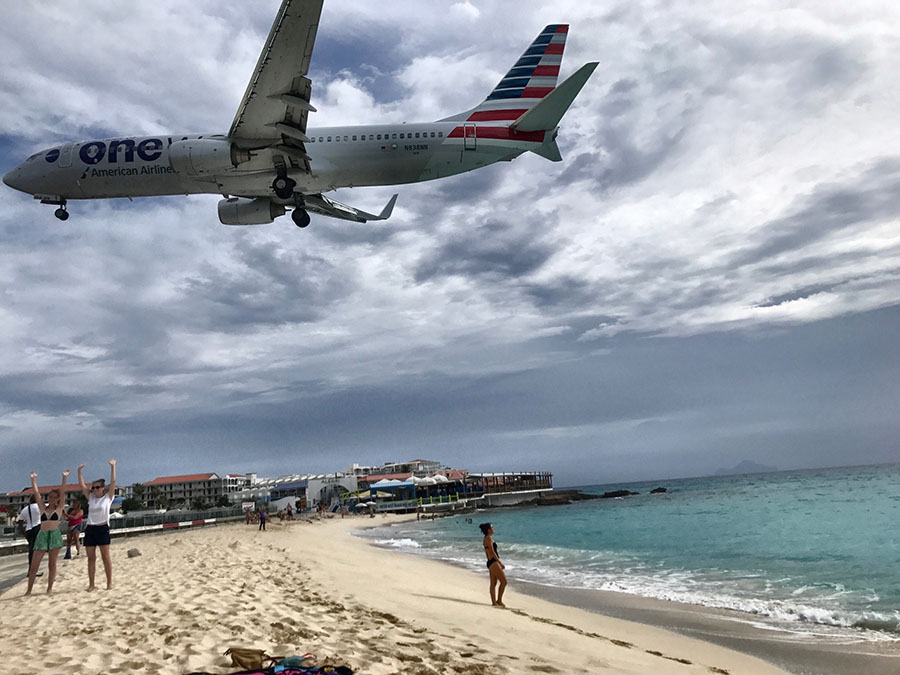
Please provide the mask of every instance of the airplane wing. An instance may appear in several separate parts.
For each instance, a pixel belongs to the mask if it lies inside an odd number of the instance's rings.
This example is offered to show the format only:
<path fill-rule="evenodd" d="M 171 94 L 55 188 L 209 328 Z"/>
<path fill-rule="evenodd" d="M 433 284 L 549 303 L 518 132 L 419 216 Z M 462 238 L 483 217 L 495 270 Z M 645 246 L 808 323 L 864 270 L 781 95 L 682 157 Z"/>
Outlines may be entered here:
<path fill-rule="evenodd" d="M 396 202 L 398 194 L 393 195 L 386 206 L 382 210 L 380 214 L 376 215 L 343 204 L 320 194 L 306 194 L 304 198 L 304 207 L 307 211 L 326 216 L 363 223 L 372 220 L 385 220 L 389 218 Z"/>
<path fill-rule="evenodd" d="M 324 0 L 283 0 L 230 129 L 228 137 L 247 139 L 276 139 L 280 136 L 282 141 L 278 148 L 288 161 L 309 171 L 308 159 L 304 148 L 307 114 L 316 110 L 309 104 L 311 85 L 307 75 Z"/>

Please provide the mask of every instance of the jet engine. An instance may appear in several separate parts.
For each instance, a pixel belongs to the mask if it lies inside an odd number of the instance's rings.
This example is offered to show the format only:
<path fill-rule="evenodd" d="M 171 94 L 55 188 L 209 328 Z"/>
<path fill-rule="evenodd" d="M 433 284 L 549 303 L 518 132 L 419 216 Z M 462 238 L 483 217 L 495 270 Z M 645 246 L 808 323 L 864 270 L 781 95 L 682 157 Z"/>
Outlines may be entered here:
<path fill-rule="evenodd" d="M 218 215 L 221 223 L 227 225 L 251 225 L 271 223 L 277 217 L 284 215 L 286 211 L 285 207 L 266 198 L 260 198 L 252 199 L 236 197 L 220 200 L 218 206 Z"/>
<path fill-rule="evenodd" d="M 195 176 L 213 174 L 222 174 L 233 170 L 239 165 L 252 159 L 250 152 L 225 139 L 204 138 L 183 140 L 172 143 L 169 149 L 169 160 L 173 169 L 178 175 Z"/>

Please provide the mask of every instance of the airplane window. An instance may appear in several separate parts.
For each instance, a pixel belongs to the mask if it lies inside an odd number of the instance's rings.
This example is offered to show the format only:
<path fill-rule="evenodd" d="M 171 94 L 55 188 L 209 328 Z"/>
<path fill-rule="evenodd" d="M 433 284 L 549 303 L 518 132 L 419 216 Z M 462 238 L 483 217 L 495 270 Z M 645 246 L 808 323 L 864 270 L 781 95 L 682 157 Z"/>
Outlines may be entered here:
<path fill-rule="evenodd" d="M 357 141 L 357 136 L 355 135 L 353 135 L 352 138 L 353 141 Z"/>
<path fill-rule="evenodd" d="M 374 140 L 374 134 L 369 134 L 369 140 Z"/>
<path fill-rule="evenodd" d="M 346 143 L 348 140 L 348 136 L 345 135 L 343 139 Z"/>
<path fill-rule="evenodd" d="M 377 140 L 381 140 L 382 136 L 381 134 L 377 134 Z"/>
<path fill-rule="evenodd" d="M 435 132 L 431 132 L 431 137 L 434 138 L 435 138 L 436 135 Z"/>
<path fill-rule="evenodd" d="M 442 132 L 438 132 L 438 137 L 441 138 L 443 137 L 443 133 Z"/>
<path fill-rule="evenodd" d="M 415 138 L 419 138 L 420 137 L 420 133 L 418 132 L 415 133 Z"/>
<path fill-rule="evenodd" d="M 328 142 L 331 142 L 332 141 L 332 137 L 328 136 L 330 137 L 327 137 Z"/>
<path fill-rule="evenodd" d="M 405 138 L 405 134 L 404 133 L 400 133 L 399 136 L 400 139 L 404 139 Z"/>
<path fill-rule="evenodd" d="M 397 139 L 397 137 L 398 137 L 396 133 L 395 133 L 393 134 L 392 135 L 392 139 Z"/>
<path fill-rule="evenodd" d="M 341 139 L 340 136 L 335 136 L 335 142 L 340 142 Z"/>
<path fill-rule="evenodd" d="M 319 137 L 319 142 L 324 142 L 324 138 L 323 137 Z"/>

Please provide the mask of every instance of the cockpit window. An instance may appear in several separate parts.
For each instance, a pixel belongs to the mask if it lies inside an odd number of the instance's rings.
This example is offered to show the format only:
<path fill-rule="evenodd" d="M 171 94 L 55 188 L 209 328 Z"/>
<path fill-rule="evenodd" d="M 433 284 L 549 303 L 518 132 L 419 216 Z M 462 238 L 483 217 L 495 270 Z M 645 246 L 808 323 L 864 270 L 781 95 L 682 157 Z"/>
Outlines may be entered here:
<path fill-rule="evenodd" d="M 38 157 L 43 153 L 40 152 L 38 152 L 28 157 L 26 161 L 31 161 Z"/>

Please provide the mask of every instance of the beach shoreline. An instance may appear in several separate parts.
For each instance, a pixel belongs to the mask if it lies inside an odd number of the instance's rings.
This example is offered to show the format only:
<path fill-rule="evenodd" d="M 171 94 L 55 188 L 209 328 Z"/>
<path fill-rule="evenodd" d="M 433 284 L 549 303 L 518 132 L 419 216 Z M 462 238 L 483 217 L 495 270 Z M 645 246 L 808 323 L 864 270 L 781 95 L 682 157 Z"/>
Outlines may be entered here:
<path fill-rule="evenodd" d="M 0 650 L 9 673 L 192 672 L 228 673 L 236 670 L 222 654 L 230 646 L 258 647 L 276 654 L 317 653 L 320 663 L 349 665 L 357 673 L 389 674 L 566 672 L 577 673 L 619 672 L 718 673 L 771 675 L 788 672 L 753 656 L 642 623 L 629 622 L 528 595 L 514 581 L 507 593 L 509 611 L 490 607 L 486 577 L 442 562 L 388 551 L 352 534 L 352 530 L 401 521 L 397 516 L 272 523 L 267 533 L 241 523 L 131 540 L 113 545 L 114 589 L 86 594 L 85 558 L 62 563 L 53 596 L 45 596 L 40 579 L 31 598 L 23 598 L 21 582 L 0 595 L 0 612 L 18 629 L 0 637 Z M 22 634 L 33 635 L 35 646 L 23 651 Z M 130 548 L 139 549 L 141 556 L 127 558 Z"/>
<path fill-rule="evenodd" d="M 778 630 L 761 618 L 755 620 L 753 615 L 742 612 L 618 592 L 555 586 L 510 578 L 510 586 L 513 590 L 557 604 L 576 608 L 608 617 L 652 626 L 748 654 L 791 672 L 807 675 L 844 675 L 848 673 L 865 673 L 869 675 L 892 675 L 900 671 L 900 640 L 870 641 L 845 634 L 821 636 L 815 635 L 828 627 L 798 623 L 792 633 Z M 416 557 L 415 549 L 401 549 L 384 546 L 384 550 Z M 428 558 L 461 569 L 471 569 L 459 561 Z M 367 539 L 372 544 L 378 546 L 377 540 Z"/>

